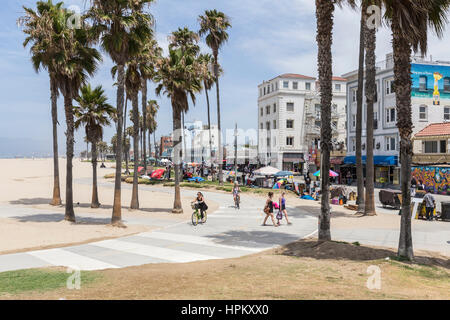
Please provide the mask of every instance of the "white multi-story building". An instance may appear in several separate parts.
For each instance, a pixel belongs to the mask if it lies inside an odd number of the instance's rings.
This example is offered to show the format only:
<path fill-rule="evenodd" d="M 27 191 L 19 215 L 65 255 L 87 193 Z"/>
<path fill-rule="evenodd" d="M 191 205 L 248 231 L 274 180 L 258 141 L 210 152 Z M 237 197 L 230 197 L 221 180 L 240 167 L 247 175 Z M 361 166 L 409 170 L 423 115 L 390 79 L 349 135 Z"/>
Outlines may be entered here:
<path fill-rule="evenodd" d="M 394 83 L 393 58 L 392 54 L 388 54 L 385 61 L 377 63 L 376 83 L 377 87 L 377 95 L 374 107 L 374 158 L 376 182 L 382 184 L 399 184 L 400 179 L 399 160 L 399 131 L 396 125 L 397 120 L 396 99 L 394 89 Z M 434 61 L 426 61 L 422 58 L 413 58 L 412 69 L 412 110 L 413 134 L 417 133 L 431 123 L 438 123 L 450 120 L 450 62 Z M 348 111 L 347 109 L 348 123 L 347 131 L 348 141 L 347 156 L 344 162 L 354 171 L 356 144 L 356 94 L 358 86 L 358 70 L 342 75 L 348 79 L 347 86 L 348 90 L 347 99 Z M 366 120 L 367 116 L 365 102 L 363 106 L 362 142 L 363 162 L 365 163 Z M 418 141 L 414 143 L 414 153 L 421 152 L 422 145 Z"/>
<path fill-rule="evenodd" d="M 258 86 L 259 93 L 258 104 L 258 155 L 261 163 L 274 166 L 281 170 L 303 171 L 305 161 L 317 165 L 320 158 L 318 158 L 320 137 L 320 91 L 316 78 L 297 74 L 283 74 L 269 81 L 265 81 Z M 346 79 L 338 77 L 333 77 L 333 118 L 332 126 L 334 126 L 333 138 L 336 146 L 341 145 L 346 141 Z"/>
<path fill-rule="evenodd" d="M 211 161 L 210 147 L 209 142 L 209 131 L 207 125 L 203 125 L 203 121 L 196 120 L 192 122 L 185 123 L 183 147 L 184 161 L 189 162 L 195 162 L 199 163 L 203 161 Z M 213 162 L 217 162 L 218 152 L 218 143 L 219 131 L 217 125 L 211 125 L 211 145 L 214 157 Z"/>

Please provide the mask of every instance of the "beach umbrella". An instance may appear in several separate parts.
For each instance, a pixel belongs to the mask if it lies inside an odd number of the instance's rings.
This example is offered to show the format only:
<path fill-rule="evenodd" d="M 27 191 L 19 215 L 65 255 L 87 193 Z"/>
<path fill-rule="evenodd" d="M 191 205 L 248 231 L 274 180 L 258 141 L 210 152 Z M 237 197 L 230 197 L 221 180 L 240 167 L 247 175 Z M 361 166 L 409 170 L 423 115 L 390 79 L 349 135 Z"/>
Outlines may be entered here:
<path fill-rule="evenodd" d="M 289 171 L 281 171 L 277 173 L 273 176 L 278 177 L 286 177 L 293 176 L 293 172 Z"/>
<path fill-rule="evenodd" d="M 330 177 L 335 177 L 339 176 L 339 174 L 331 170 L 330 171 Z M 317 177 L 320 177 L 320 170 L 316 172 L 313 174 L 313 175 Z"/>
<path fill-rule="evenodd" d="M 268 176 L 272 176 L 281 171 L 276 168 L 269 166 L 267 166 L 254 171 L 254 174 L 259 175 Z"/>

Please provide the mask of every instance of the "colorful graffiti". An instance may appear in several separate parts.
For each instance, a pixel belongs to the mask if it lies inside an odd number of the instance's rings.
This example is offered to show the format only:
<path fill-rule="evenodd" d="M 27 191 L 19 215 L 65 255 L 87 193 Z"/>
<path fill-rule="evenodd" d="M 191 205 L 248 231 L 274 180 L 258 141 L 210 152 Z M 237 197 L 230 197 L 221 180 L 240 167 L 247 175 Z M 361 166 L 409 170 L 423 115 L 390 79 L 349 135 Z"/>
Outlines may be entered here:
<path fill-rule="evenodd" d="M 432 167 L 413 167 L 412 170 L 412 175 L 418 182 L 422 181 L 425 186 L 425 190 L 431 190 L 432 193 L 439 194 L 446 194 L 450 195 L 450 168 Z"/>

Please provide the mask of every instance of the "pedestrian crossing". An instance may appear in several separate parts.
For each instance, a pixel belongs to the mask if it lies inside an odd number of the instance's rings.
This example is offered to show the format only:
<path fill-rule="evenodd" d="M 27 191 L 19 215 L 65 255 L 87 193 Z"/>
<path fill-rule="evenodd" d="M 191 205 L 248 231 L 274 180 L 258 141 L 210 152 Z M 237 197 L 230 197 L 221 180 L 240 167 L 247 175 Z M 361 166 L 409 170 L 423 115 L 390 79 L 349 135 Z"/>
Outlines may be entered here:
<path fill-rule="evenodd" d="M 264 215 L 260 206 L 244 202 L 240 210 L 235 209 L 234 206 L 224 204 L 215 212 L 209 215 L 207 223 L 199 225 L 195 227 L 188 221 L 162 226 L 155 230 L 117 239 L 99 241 L 86 244 L 67 247 L 34 251 L 8 255 L 0 255 L 0 272 L 28 268 L 35 268 L 53 266 L 69 267 L 75 270 L 98 270 L 119 268 L 154 263 L 186 263 L 198 261 L 233 258 L 257 253 L 295 240 L 310 233 L 317 227 L 317 222 L 307 218 L 295 228 L 270 228 L 260 226 Z"/>

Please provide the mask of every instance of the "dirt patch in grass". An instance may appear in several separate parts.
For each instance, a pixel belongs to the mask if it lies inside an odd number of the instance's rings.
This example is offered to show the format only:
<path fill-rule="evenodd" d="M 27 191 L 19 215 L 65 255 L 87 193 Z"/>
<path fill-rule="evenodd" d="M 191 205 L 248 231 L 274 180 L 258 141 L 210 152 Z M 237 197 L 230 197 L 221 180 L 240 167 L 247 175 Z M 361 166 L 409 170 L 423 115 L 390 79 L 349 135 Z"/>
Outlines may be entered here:
<path fill-rule="evenodd" d="M 315 238 L 296 242 L 281 248 L 249 256 L 233 259 L 204 261 L 185 264 L 154 264 L 136 267 L 101 271 L 102 280 L 87 286 L 82 286 L 81 290 L 68 290 L 63 288 L 39 293 L 25 293 L 7 297 L 19 299 L 195 299 L 201 300 L 208 299 L 450 299 L 450 273 L 447 259 L 439 256 L 431 256 L 426 253 L 417 253 L 421 262 L 407 263 L 391 258 L 387 261 L 385 257 L 395 257 L 395 251 L 338 242 L 323 243 L 318 245 Z M 380 290 L 369 290 L 366 284 L 369 277 L 367 270 L 370 265 L 378 266 L 381 271 L 382 286 Z"/>

